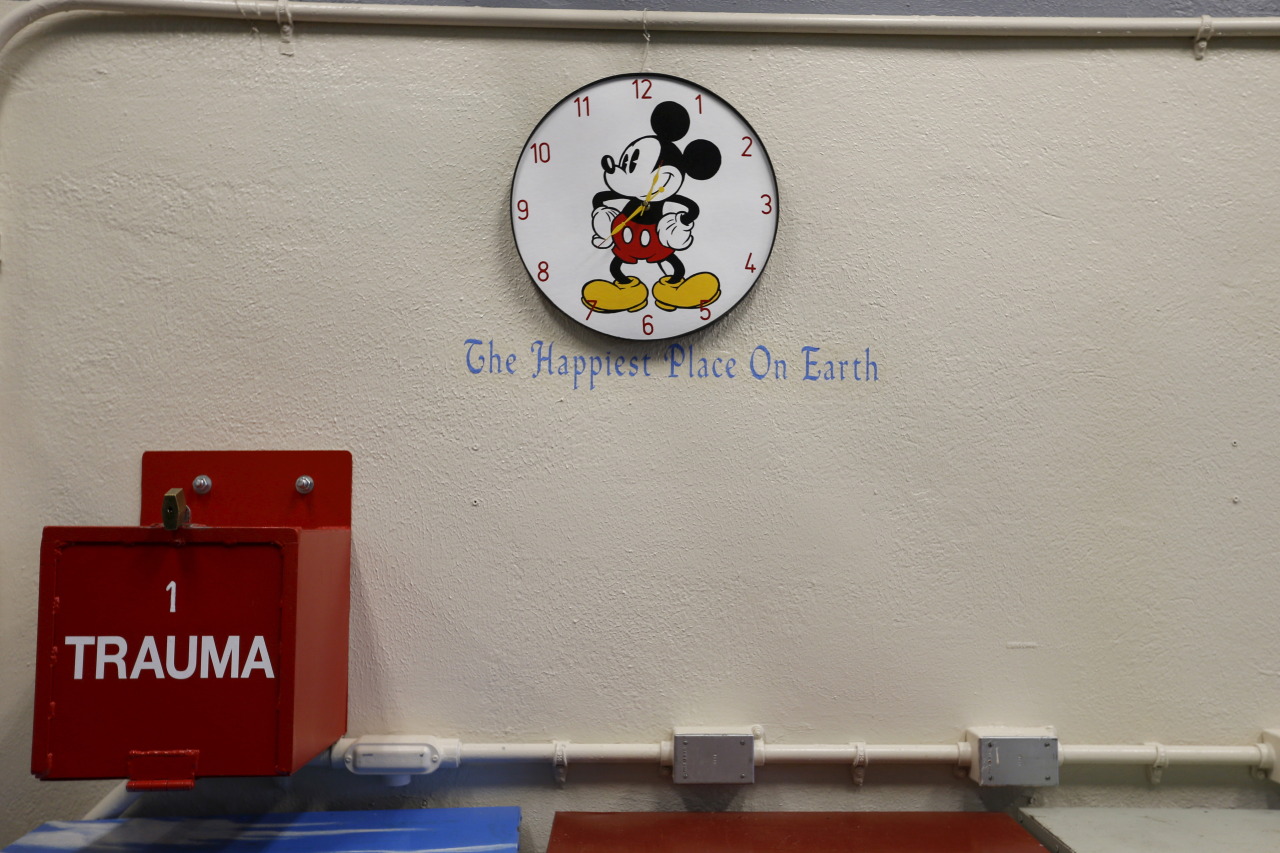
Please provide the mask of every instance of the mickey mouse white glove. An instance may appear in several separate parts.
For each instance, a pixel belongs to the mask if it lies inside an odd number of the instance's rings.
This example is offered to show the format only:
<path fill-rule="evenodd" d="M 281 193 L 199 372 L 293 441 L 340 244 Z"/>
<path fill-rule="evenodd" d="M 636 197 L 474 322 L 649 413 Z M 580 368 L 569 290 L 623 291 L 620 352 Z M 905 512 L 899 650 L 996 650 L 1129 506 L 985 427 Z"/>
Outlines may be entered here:
<path fill-rule="evenodd" d="M 682 213 L 669 213 L 662 216 L 658 223 L 657 228 L 660 243 L 674 250 L 682 250 L 687 248 L 693 243 L 693 221 L 683 222 Z"/>
<path fill-rule="evenodd" d="M 616 209 L 606 206 L 601 206 L 592 211 L 592 225 L 595 235 L 592 240 L 593 245 L 598 248 L 607 248 L 613 244 L 612 223 L 619 213 Z"/>

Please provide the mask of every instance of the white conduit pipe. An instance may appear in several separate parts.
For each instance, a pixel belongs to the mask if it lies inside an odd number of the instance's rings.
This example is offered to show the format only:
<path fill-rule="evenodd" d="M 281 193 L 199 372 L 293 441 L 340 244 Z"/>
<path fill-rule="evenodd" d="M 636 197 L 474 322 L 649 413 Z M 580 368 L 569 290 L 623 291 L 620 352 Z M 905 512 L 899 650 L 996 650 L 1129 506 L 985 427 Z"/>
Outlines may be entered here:
<path fill-rule="evenodd" d="M 1261 743 L 1245 746 L 1181 746 L 1152 744 L 1112 746 L 1094 745 L 1059 745 L 1059 764 L 1123 765 L 1152 766 L 1165 759 L 1169 765 L 1207 765 L 1256 767 L 1264 770 L 1273 768 L 1275 760 L 1272 747 Z"/>
<path fill-rule="evenodd" d="M 444 760 L 423 763 L 424 773 L 461 764 L 544 763 L 564 766 L 580 763 L 646 763 L 669 767 L 673 762 L 673 742 L 625 744 L 597 744 L 562 741 L 522 744 L 467 743 L 427 736 L 403 735 L 344 738 L 331 749 L 329 763 L 334 768 L 346 767 L 358 773 L 378 773 L 377 769 L 361 770 L 352 759 L 357 750 L 373 759 L 371 769 L 383 766 L 379 753 L 384 747 L 399 753 L 438 755 Z M 1209 765 L 1250 767 L 1263 771 L 1276 767 L 1277 757 L 1274 745 L 1266 742 L 1241 746 L 1174 746 L 1158 744 L 1132 745 L 1059 745 L 1059 765 L 1125 765 L 1142 766 Z M 974 760 L 969 742 L 937 745 L 876 745 L 872 744 L 804 745 L 768 744 L 757 739 L 755 747 L 756 764 L 934 764 L 968 768 Z"/>
<path fill-rule="evenodd" d="M 862 758 L 867 763 L 918 764 L 949 764 L 967 768 L 971 761 L 971 750 L 968 742 L 948 745 L 862 745 Z M 859 756 L 859 747 L 855 744 L 834 746 L 814 745 L 788 745 L 764 744 L 763 748 L 764 764 L 800 764 L 809 763 L 832 764 L 852 764 Z"/>
<path fill-rule="evenodd" d="M 265 21 L 307 22 L 425 26 L 654 31 L 683 31 L 787 34 L 1115 38 L 1183 38 L 1206 42 L 1210 37 L 1280 37 L 1280 17 L 1172 18 L 913 16 L 554 9 L 545 8 L 513 9 L 461 6 L 433 6 L 249 0 L 28 0 L 0 21 L 0 50 L 23 28 L 54 13 L 88 11 Z"/>
<path fill-rule="evenodd" d="M 671 742 L 648 744 L 587 744 L 564 742 L 566 760 L 585 763 L 651 763 L 669 766 L 672 762 Z M 863 756 L 867 762 L 906 764 L 954 764 L 968 767 L 970 748 L 966 742 L 952 745 L 868 745 L 863 748 Z M 757 747 L 757 753 L 764 758 L 757 763 L 778 764 L 814 763 L 837 764 L 852 764 L 858 753 L 858 745 L 808 745 L 796 746 L 766 744 Z M 555 759 L 556 744 L 464 744 L 460 748 L 460 761 L 464 763 L 551 762 Z"/>
<path fill-rule="evenodd" d="M 575 762 L 592 763 L 661 763 L 663 756 L 663 744 L 586 744 L 566 743 L 566 756 Z M 543 744 L 525 744 L 515 745 L 493 744 L 461 744 L 460 759 L 464 763 L 541 762 L 554 762 L 557 744 L 551 742 Z"/>

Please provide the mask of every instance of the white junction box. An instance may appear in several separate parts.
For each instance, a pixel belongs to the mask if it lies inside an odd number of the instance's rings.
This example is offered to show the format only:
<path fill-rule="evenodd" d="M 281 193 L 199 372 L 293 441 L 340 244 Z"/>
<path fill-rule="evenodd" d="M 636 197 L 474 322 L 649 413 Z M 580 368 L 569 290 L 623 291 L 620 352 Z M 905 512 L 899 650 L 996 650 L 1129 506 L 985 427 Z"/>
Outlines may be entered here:
<path fill-rule="evenodd" d="M 1059 754 L 1056 730 L 1052 727 L 1021 727 L 987 726 L 966 729 L 966 738 L 971 750 L 969 776 L 981 786 L 1014 786 L 1035 787 L 1056 786 L 1059 782 Z"/>

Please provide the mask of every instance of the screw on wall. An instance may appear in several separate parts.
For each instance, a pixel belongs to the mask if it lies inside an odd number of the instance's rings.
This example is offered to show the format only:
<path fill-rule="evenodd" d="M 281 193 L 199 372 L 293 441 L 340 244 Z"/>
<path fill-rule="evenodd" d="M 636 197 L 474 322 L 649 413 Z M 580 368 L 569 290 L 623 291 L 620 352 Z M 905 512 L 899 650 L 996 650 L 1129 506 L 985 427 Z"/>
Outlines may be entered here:
<path fill-rule="evenodd" d="M 201 474 L 194 478 L 192 485 L 193 491 L 197 494 L 204 495 L 210 493 L 212 486 L 212 482 L 210 476 Z"/>
<path fill-rule="evenodd" d="M 310 494 L 315 489 L 315 483 L 312 477 L 306 475 L 302 475 L 297 478 L 295 482 L 295 488 L 298 493 L 304 495 Z"/>

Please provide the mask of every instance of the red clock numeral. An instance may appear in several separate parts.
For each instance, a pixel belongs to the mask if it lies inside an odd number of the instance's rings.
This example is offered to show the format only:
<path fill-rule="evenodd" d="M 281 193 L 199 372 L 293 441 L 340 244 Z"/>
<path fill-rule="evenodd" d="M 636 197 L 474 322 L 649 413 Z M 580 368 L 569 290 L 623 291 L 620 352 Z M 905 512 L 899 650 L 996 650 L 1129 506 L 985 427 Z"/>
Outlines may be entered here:
<path fill-rule="evenodd" d="M 585 302 L 589 308 L 588 314 L 585 319 L 589 321 L 597 306 L 598 302 L 597 300 L 585 300 Z"/>
<path fill-rule="evenodd" d="M 703 113 L 703 103 L 701 94 L 695 96 L 698 106 L 698 113 L 701 114 Z"/>
<path fill-rule="evenodd" d="M 534 153 L 534 163 L 544 163 L 549 162 L 551 155 L 551 151 L 549 143 L 544 142 L 540 143 L 534 143 L 529 146 Z"/>
<path fill-rule="evenodd" d="M 752 253 L 749 253 L 745 264 L 744 269 L 748 271 L 755 272 L 757 268 L 756 266 L 752 264 Z"/>
<path fill-rule="evenodd" d="M 773 198 L 768 194 L 763 194 L 759 197 L 764 201 L 764 206 L 761 212 L 764 216 L 773 212 Z"/>
<path fill-rule="evenodd" d="M 547 282 L 549 279 L 549 265 L 547 261 L 543 261 L 538 264 L 536 277 L 539 282 Z"/>
<path fill-rule="evenodd" d="M 647 314 L 642 317 L 642 331 L 647 336 L 652 335 L 654 331 L 654 326 L 652 322 L 653 315 Z"/>
<path fill-rule="evenodd" d="M 743 157 L 750 157 L 754 156 L 750 152 L 753 142 L 753 140 L 749 137 L 745 136 L 741 138 L 746 144 L 741 155 Z"/>
<path fill-rule="evenodd" d="M 711 319 L 711 311 L 707 304 L 706 299 L 699 302 L 700 316 L 703 321 L 707 321 Z"/>
<path fill-rule="evenodd" d="M 522 199 L 517 202 L 518 219 L 523 221 L 529 219 L 529 205 L 527 200 Z"/>
<path fill-rule="evenodd" d="M 646 78 L 634 79 L 633 84 L 635 91 L 635 98 L 643 100 L 652 99 L 650 94 L 652 87 L 652 81 Z"/>
<path fill-rule="evenodd" d="M 577 117 L 590 116 L 590 111 L 589 96 L 584 96 L 573 99 L 577 109 Z"/>

